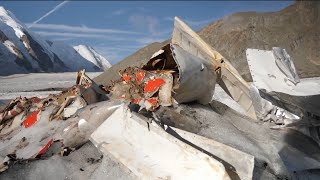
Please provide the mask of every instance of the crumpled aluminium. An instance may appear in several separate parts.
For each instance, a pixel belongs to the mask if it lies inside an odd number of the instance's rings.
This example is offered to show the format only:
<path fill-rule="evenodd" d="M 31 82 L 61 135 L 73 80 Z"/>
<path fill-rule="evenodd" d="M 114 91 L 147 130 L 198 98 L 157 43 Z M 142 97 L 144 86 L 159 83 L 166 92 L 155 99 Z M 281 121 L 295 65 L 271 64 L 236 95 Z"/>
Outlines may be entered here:
<path fill-rule="evenodd" d="M 97 102 L 107 99 L 106 92 L 88 77 L 83 70 L 78 73 L 76 85 L 58 94 L 52 94 L 43 99 L 35 97 L 29 98 L 19 97 L 11 101 L 7 107 L 1 111 L 0 118 L 0 172 L 6 170 L 9 162 L 19 160 L 17 161 L 32 159 L 40 157 L 55 143 L 61 144 L 59 150 L 62 155 L 67 151 L 71 150 L 88 141 L 90 135 L 114 109 L 114 107 L 122 103 L 118 101 L 107 101 L 101 104 Z M 89 106 L 94 103 L 96 106 Z M 90 113 L 90 117 L 86 116 Z"/>
<path fill-rule="evenodd" d="M 115 82 L 109 87 L 110 91 L 110 95 L 112 98 L 123 99 L 140 105 L 141 107 L 151 111 L 155 110 L 159 105 L 164 106 L 171 106 L 173 102 L 178 103 L 197 101 L 203 104 L 208 104 L 211 100 L 213 96 L 216 80 L 216 76 L 215 72 L 207 62 L 187 52 L 177 45 L 169 44 L 154 54 L 151 58 L 142 68 L 137 68 L 129 67 L 118 73 L 123 78 Z"/>

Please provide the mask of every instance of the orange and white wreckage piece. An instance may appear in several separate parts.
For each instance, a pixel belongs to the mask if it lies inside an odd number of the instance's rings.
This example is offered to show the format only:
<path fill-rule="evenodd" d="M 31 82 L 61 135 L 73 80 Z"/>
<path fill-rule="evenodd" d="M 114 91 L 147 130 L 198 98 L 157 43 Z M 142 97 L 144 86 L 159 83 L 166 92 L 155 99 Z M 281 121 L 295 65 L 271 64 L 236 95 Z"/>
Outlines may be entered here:
<path fill-rule="evenodd" d="M 173 123 L 166 123 L 158 113 L 161 107 L 178 107 L 184 103 L 196 102 L 201 104 L 214 106 L 213 99 L 217 83 L 242 108 L 245 116 L 253 123 L 261 121 L 270 123 L 270 127 L 274 129 L 292 128 L 310 137 L 316 142 L 320 143 L 317 132 L 320 113 L 316 107 L 309 108 L 300 99 L 305 99 L 309 97 L 317 98 L 320 93 L 316 90 L 303 91 L 300 86 L 316 89 L 320 84 L 317 80 L 312 81 L 299 78 L 289 55 L 282 48 L 276 48 L 272 51 L 257 51 L 253 49 L 247 49 L 248 62 L 254 83 L 246 82 L 228 60 L 208 45 L 194 32 L 178 18 L 175 18 L 174 30 L 171 43 L 166 45 L 152 55 L 150 59 L 142 67 L 127 67 L 119 71 L 120 78 L 113 81 L 111 85 L 107 87 L 97 84 L 85 74 L 84 70 L 79 71 L 76 85 L 58 94 L 42 99 L 36 97 L 30 98 L 19 97 L 11 101 L 9 105 L 2 110 L 0 116 L 0 171 L 6 170 L 10 162 L 27 160 L 47 157 L 53 154 L 66 155 L 88 141 L 92 141 L 101 152 L 111 155 L 125 166 L 140 179 L 196 179 L 252 179 L 254 174 L 254 168 L 260 165 L 255 163 L 255 156 L 242 148 L 238 149 L 212 139 L 198 135 L 179 125 L 180 120 Z M 269 78 L 275 76 L 284 81 L 284 85 L 277 89 Z M 258 58 L 269 58 L 267 65 L 262 65 Z M 261 71 L 262 66 L 268 66 L 273 68 L 266 71 Z M 320 167 L 320 163 L 313 162 L 314 167 Z M 281 172 L 281 168 L 275 169 Z"/>

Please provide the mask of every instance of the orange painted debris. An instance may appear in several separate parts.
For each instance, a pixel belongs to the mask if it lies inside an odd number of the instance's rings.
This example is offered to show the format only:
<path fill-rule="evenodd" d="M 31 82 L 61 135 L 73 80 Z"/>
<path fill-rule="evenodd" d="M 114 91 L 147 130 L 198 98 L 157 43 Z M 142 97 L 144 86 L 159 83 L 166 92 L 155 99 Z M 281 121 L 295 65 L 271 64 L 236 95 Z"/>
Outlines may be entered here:
<path fill-rule="evenodd" d="M 51 138 L 45 146 L 38 152 L 37 156 L 42 154 L 46 152 L 53 142 L 53 138 Z"/>
<path fill-rule="evenodd" d="M 36 97 L 31 97 L 32 98 L 30 100 L 34 103 L 38 103 L 42 101 L 43 99 Z"/>
<path fill-rule="evenodd" d="M 40 111 L 41 110 L 37 110 L 33 112 L 25 119 L 25 121 L 23 123 L 24 127 L 27 128 L 33 125 L 37 120 L 37 116 Z"/>
<path fill-rule="evenodd" d="M 145 72 L 142 70 L 138 70 L 137 72 L 136 70 L 135 76 L 136 74 L 136 78 L 139 83 L 142 82 L 142 81 L 145 76 Z"/>
<path fill-rule="evenodd" d="M 155 78 L 157 79 L 149 80 L 145 85 L 144 91 L 145 93 L 148 92 L 152 92 L 156 90 L 161 86 L 166 83 L 165 82 L 164 80 L 160 78 Z"/>
<path fill-rule="evenodd" d="M 124 75 L 122 76 L 125 81 L 129 81 L 131 77 L 127 75 Z"/>
<path fill-rule="evenodd" d="M 75 95 L 77 91 L 78 85 L 74 85 L 71 92 L 71 95 Z"/>
<path fill-rule="evenodd" d="M 148 101 L 151 105 L 152 103 L 152 106 L 156 107 L 157 105 L 157 101 L 158 103 L 157 98 L 149 98 Z"/>
<path fill-rule="evenodd" d="M 134 99 L 133 103 L 138 104 L 139 104 L 140 100 L 141 99 Z"/>

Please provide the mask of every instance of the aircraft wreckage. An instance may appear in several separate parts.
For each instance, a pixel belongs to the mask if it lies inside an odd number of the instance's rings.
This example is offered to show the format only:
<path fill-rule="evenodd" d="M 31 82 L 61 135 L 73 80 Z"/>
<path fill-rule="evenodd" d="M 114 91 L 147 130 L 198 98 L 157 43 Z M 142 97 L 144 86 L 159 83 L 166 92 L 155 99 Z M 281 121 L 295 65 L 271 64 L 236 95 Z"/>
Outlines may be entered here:
<path fill-rule="evenodd" d="M 171 42 L 153 54 L 147 63 L 140 67 L 127 67 L 119 72 L 120 78 L 107 87 L 97 84 L 85 74 L 84 70 L 79 71 L 75 85 L 59 94 L 51 95 L 43 99 L 35 97 L 29 98 L 19 97 L 13 100 L 0 112 L 0 171 L 6 170 L 12 162 L 43 158 L 55 154 L 66 155 L 88 141 L 92 141 L 102 153 L 110 155 L 125 166 L 140 179 L 256 179 L 260 177 L 292 177 L 295 172 L 303 172 L 320 168 L 319 133 L 319 108 L 320 80 L 316 78 L 300 79 L 291 58 L 285 50 L 277 47 L 268 50 L 247 49 L 246 55 L 253 82 L 246 82 L 228 60 L 211 47 L 176 16 Z M 237 114 L 236 118 L 226 118 L 228 113 L 218 108 L 214 98 L 217 83 L 242 109 L 242 114 Z M 209 118 L 220 118 L 216 129 L 207 133 L 196 130 L 199 125 L 193 120 L 205 116 Z M 198 102 L 202 108 L 187 105 L 191 102 Z M 297 140 L 293 142 L 286 141 L 290 134 Z M 214 110 L 220 112 L 219 116 L 213 115 Z M 194 116 L 189 116 L 192 111 Z"/>

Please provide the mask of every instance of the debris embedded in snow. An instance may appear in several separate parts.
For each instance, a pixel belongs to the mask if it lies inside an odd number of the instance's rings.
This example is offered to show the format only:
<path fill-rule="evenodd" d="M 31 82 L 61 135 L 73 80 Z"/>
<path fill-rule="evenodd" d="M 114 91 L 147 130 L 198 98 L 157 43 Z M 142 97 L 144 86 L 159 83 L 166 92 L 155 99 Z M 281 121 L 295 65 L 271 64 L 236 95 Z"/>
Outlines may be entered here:
<path fill-rule="evenodd" d="M 0 113 L 0 146 L 2 149 L 0 152 L 0 157 L 4 157 L 3 162 L 0 162 L 2 166 L 8 166 L 8 155 L 14 155 L 14 158 L 9 158 L 9 161 L 22 160 L 26 160 L 39 157 L 47 151 L 54 142 L 61 142 L 61 149 L 69 148 L 73 149 L 88 141 L 90 135 L 101 122 L 101 115 L 104 120 L 114 109 L 107 109 L 99 112 L 92 111 L 90 121 L 84 125 L 76 124 L 83 116 L 87 116 L 86 114 L 82 115 L 79 109 L 85 112 L 87 107 L 91 109 L 90 104 L 97 104 L 95 109 L 99 109 L 98 101 L 106 101 L 107 97 L 103 89 L 102 89 L 85 74 L 84 70 L 78 72 L 77 84 L 59 94 L 53 94 L 41 99 L 36 97 L 28 98 L 23 98 L 19 97 L 11 101 Z M 118 102 L 104 103 L 105 107 L 114 106 Z M 25 139 L 26 144 L 21 146 L 21 139 Z M 72 116 L 76 113 L 79 118 Z M 81 134 L 72 134 L 76 132 Z"/>
<path fill-rule="evenodd" d="M 36 98 L 18 98 L 14 101 L 1 113 L 2 123 L 0 146 L 5 147 L 0 152 L 3 164 L 0 168 L 5 169 L 8 161 L 38 157 L 47 151 L 58 142 L 61 143 L 60 154 L 64 155 L 90 139 L 102 153 L 112 155 L 115 160 L 120 162 L 139 178 L 168 178 L 177 179 L 182 178 L 251 179 L 257 175 L 255 171 L 272 174 L 272 176 L 285 176 L 298 169 L 303 171 L 320 167 L 319 158 L 311 157 L 298 149 L 289 146 L 281 134 L 286 134 L 282 131 L 272 131 L 255 122 L 261 121 L 275 123 L 280 128 L 294 128 L 300 130 L 295 125 L 298 120 L 301 126 L 309 128 L 317 128 L 317 124 L 301 124 L 306 122 L 305 117 L 299 114 L 295 115 L 290 108 L 286 109 L 282 104 L 274 105 L 272 101 L 264 96 L 255 83 L 251 84 L 243 80 L 235 68 L 219 53 L 209 46 L 179 19 L 175 17 L 175 27 L 172 42 L 162 48 L 151 57 L 147 63 L 140 67 L 127 67 L 119 72 L 121 78 L 114 82 L 108 87 L 99 86 L 82 71 L 79 71 L 75 86 L 59 94 L 51 95 L 44 99 Z M 243 118 L 239 113 L 230 118 L 224 116 L 224 112 L 231 113 L 227 110 L 220 110 L 212 116 L 215 108 L 219 109 L 219 103 L 212 102 L 217 82 L 230 97 L 242 107 Z M 287 59 L 275 68 L 289 68 L 294 71 Z M 287 78 L 296 79 L 295 74 L 282 72 Z M 308 148 L 313 147 L 313 141 L 302 141 Z M 191 102 L 200 103 L 206 105 L 192 108 Z M 204 121 L 190 121 L 199 119 L 199 113 L 203 113 Z M 273 77 L 273 69 L 263 76 Z M 263 144 L 246 144 L 242 142 L 262 142 Z M 216 127 L 210 126 L 210 121 L 217 121 Z M 265 142 L 269 141 L 275 144 L 272 148 Z M 303 134 L 299 133 L 296 138 L 303 138 Z M 248 131 L 247 126 L 255 128 Z M 302 78 L 296 85 L 303 82 Z M 299 158 L 305 160 L 302 164 Z M 181 103 L 190 103 L 186 106 Z M 307 135 L 308 131 L 301 132 Z M 222 98 L 221 103 L 226 103 Z M 269 138 L 268 132 L 272 132 Z M 220 141 L 214 141 L 213 137 Z"/>

